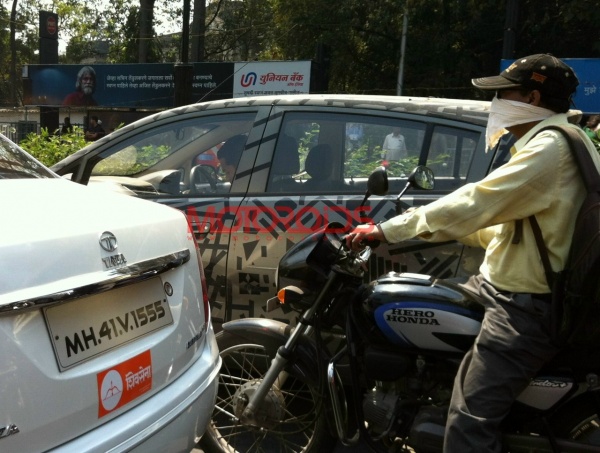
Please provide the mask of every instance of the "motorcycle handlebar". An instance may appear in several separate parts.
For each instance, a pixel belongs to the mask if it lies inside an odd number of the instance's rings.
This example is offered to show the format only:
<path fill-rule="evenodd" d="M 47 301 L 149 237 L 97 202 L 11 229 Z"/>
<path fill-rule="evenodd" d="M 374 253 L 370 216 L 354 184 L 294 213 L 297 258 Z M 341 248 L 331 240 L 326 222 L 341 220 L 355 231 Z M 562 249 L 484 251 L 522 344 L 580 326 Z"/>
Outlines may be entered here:
<path fill-rule="evenodd" d="M 363 249 L 367 247 L 374 249 L 380 246 L 381 241 L 377 239 L 372 239 L 367 237 L 363 239 L 363 240 L 359 242 L 359 246 Z M 347 249 L 352 249 L 348 245 L 348 238 L 352 232 L 348 232 L 340 236 L 341 241 L 343 242 Z M 371 225 L 375 228 L 375 224 L 368 224 Z"/>
<path fill-rule="evenodd" d="M 363 248 L 369 247 L 372 249 L 378 248 L 381 243 L 381 241 L 373 239 L 368 239 L 363 241 L 362 241 L 358 244 Z"/>

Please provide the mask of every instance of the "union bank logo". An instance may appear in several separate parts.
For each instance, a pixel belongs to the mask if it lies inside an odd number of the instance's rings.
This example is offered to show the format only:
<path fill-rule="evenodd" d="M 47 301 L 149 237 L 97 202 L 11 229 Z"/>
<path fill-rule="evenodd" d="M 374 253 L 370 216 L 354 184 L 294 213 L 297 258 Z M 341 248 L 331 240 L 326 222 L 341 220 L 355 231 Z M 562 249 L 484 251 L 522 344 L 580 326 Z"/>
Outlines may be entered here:
<path fill-rule="evenodd" d="M 251 73 L 243 74 L 240 82 L 243 88 L 245 88 L 256 84 L 257 78 L 257 74 L 253 72 L 249 72 Z"/>

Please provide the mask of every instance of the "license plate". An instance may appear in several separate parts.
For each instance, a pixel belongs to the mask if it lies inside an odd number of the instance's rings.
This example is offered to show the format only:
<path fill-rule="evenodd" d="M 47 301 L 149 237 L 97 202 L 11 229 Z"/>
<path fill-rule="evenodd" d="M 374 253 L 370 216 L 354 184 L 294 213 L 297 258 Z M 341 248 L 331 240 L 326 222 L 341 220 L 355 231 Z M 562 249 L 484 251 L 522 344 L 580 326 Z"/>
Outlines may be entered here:
<path fill-rule="evenodd" d="M 44 315 L 60 370 L 65 370 L 122 345 L 130 342 L 173 323 L 173 319 L 160 279 L 155 278 L 145 282 L 112 290 L 96 295 L 82 298 L 61 305 L 45 308 Z"/>

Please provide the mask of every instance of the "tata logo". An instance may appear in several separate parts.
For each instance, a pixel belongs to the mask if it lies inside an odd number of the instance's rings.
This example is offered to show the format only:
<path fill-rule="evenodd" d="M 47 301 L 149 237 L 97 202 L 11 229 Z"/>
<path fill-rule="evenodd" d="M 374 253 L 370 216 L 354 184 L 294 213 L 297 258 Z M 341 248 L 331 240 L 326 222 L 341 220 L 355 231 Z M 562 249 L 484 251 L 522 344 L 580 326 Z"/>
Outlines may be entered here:
<path fill-rule="evenodd" d="M 100 235 L 99 243 L 102 248 L 103 249 L 108 252 L 113 252 L 118 248 L 117 240 L 114 234 L 110 232 L 105 232 Z"/>

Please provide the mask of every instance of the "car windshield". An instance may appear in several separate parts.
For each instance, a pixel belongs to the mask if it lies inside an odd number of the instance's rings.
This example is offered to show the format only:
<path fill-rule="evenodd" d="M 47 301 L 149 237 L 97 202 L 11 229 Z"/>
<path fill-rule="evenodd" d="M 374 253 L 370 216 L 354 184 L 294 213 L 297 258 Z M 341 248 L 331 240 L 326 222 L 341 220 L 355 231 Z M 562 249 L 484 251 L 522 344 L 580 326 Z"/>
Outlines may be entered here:
<path fill-rule="evenodd" d="M 17 179 L 40 178 L 52 178 L 56 176 L 9 140 L 0 133 L 0 179 Z"/>
<path fill-rule="evenodd" d="M 140 136 L 134 137 L 132 142 L 115 153 L 107 157 L 93 168 L 92 176 L 132 176 L 154 166 L 159 162 L 213 130 L 217 126 L 213 124 L 201 125 L 191 123 L 180 127 L 158 130 L 151 130 Z"/>

